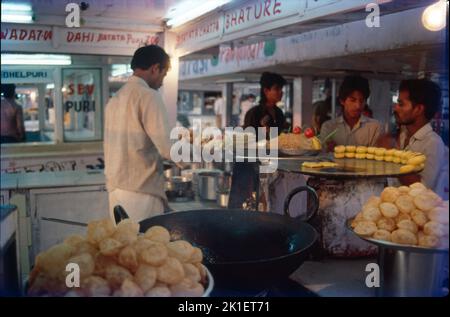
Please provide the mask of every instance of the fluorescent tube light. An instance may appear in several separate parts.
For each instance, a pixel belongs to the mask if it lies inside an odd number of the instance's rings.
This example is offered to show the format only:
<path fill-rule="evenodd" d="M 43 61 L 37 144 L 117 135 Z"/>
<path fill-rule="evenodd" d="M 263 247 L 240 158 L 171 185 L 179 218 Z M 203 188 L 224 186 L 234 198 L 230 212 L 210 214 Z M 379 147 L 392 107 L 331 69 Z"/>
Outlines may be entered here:
<path fill-rule="evenodd" d="M 167 25 L 171 27 L 176 27 L 195 19 L 207 13 L 212 11 L 217 8 L 232 1 L 230 0 L 208 0 L 210 1 L 200 0 L 194 1 L 190 0 L 192 1 L 187 1 L 180 4 L 175 7 L 171 8 L 166 16 L 168 18 Z"/>
<path fill-rule="evenodd" d="M 65 55 L 40 54 L 1 54 L 1 64 L 4 65 L 72 65 L 71 56 Z"/>
<path fill-rule="evenodd" d="M 33 12 L 31 4 L 19 3 L 2 3 L 1 8 L 1 22 L 18 23 L 33 23 Z"/>

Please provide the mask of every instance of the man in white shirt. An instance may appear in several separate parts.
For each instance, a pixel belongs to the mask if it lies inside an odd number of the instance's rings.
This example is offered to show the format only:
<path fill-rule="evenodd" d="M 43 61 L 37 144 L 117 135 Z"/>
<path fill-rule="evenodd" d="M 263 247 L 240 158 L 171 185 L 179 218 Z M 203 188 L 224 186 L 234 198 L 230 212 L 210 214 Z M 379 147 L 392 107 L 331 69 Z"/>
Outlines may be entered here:
<path fill-rule="evenodd" d="M 131 67 L 134 72 L 127 82 L 108 103 L 105 110 L 105 128 L 104 143 L 106 184 L 109 192 L 110 213 L 114 220 L 113 209 L 116 205 L 121 205 L 129 214 L 131 219 L 137 222 L 149 217 L 163 213 L 167 200 L 164 189 L 163 159 L 170 159 L 170 150 L 171 144 L 167 113 L 164 103 L 160 94 L 157 90 L 160 88 L 170 66 L 170 58 L 163 49 L 155 45 L 151 45 L 140 48 L 135 52 L 131 62 Z"/>
<path fill-rule="evenodd" d="M 245 98 L 246 99 L 241 102 L 240 122 L 240 126 L 243 126 L 246 113 L 254 106 L 255 100 L 256 99 L 255 95 L 251 94 L 250 94 L 245 97 Z"/>
<path fill-rule="evenodd" d="M 429 80 L 424 79 L 416 80 L 403 80 L 400 85 L 398 102 L 394 109 L 395 118 L 398 124 L 403 126 L 399 141 L 401 149 L 424 153 L 427 157 L 424 170 L 418 174 L 413 174 L 399 178 L 400 182 L 406 186 L 415 182 L 421 182 L 434 191 L 444 199 L 448 200 L 448 178 L 449 174 L 448 157 L 448 149 L 438 134 L 433 131 L 430 121 L 439 110 L 441 101 L 441 89 L 437 84 Z"/>
<path fill-rule="evenodd" d="M 342 111 L 343 115 L 331 120 L 324 122 L 321 128 L 320 135 L 321 142 L 324 142 L 327 136 L 334 133 L 333 137 L 329 138 L 324 146 L 327 151 L 334 151 L 334 146 L 339 145 L 374 146 L 381 132 L 381 126 L 378 121 L 362 115 L 366 101 L 370 94 L 369 84 L 367 79 L 359 76 L 347 76 L 340 87 L 338 96 L 342 107 Z"/>

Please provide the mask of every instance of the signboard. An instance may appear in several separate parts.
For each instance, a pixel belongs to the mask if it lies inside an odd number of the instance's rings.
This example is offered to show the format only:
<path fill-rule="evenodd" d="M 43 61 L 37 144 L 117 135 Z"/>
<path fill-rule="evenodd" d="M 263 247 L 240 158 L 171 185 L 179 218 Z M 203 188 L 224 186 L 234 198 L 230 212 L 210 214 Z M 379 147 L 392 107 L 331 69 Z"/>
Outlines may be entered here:
<path fill-rule="evenodd" d="M 53 70 L 48 69 L 20 68 L 16 69 L 12 68 L 1 68 L 1 82 L 4 83 L 27 84 L 28 83 L 53 83 Z"/>
<path fill-rule="evenodd" d="M 132 55 L 137 48 L 143 46 L 150 44 L 160 44 L 160 38 L 158 34 L 138 32 L 114 31 L 83 28 L 75 28 L 53 27 L 38 25 L 26 25 L 2 23 L 0 37 L 2 42 L 1 51 L 41 52 L 44 53 L 74 53 L 93 54 L 116 55 Z"/>

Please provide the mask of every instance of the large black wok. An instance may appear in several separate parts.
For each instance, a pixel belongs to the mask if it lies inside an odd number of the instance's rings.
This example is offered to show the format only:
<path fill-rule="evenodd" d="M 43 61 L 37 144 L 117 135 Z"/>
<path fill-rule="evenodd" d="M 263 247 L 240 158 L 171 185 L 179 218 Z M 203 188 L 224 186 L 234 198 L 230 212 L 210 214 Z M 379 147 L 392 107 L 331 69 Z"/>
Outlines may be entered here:
<path fill-rule="evenodd" d="M 296 218 L 289 217 L 289 205 L 293 196 L 300 192 L 305 191 L 311 193 L 313 206 L 310 211 L 309 219 L 314 215 L 318 208 L 318 200 L 316 192 L 311 187 L 303 186 L 296 189 L 289 193 L 285 201 L 284 207 L 285 215 L 279 215 L 274 213 L 238 210 L 213 209 L 176 212 L 153 217 L 140 222 L 140 231 L 144 232 L 153 225 L 161 225 L 168 229 L 175 239 L 184 239 L 201 248 L 204 254 L 204 264 L 211 270 L 216 286 L 242 290 L 259 289 L 273 285 L 281 279 L 285 279 L 303 263 L 318 237 L 316 230 L 310 225 Z M 116 222 L 128 217 L 120 207 L 115 209 Z"/>

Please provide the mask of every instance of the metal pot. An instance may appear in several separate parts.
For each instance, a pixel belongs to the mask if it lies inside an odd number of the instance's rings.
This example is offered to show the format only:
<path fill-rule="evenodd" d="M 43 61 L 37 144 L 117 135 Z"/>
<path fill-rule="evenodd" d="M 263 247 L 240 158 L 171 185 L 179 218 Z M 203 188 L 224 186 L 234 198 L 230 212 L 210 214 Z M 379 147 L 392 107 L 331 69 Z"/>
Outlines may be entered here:
<path fill-rule="evenodd" d="M 180 176 L 175 176 L 168 179 L 165 183 L 165 190 L 168 191 L 179 192 L 177 193 L 183 192 L 187 192 L 192 190 L 192 182 L 189 178 Z"/>
<path fill-rule="evenodd" d="M 448 277 L 448 272 L 445 272 L 445 267 L 448 268 L 449 258 L 449 253 L 440 251 L 430 252 L 417 252 L 411 251 L 406 248 L 404 250 L 379 247 L 378 263 L 380 270 L 380 286 L 377 290 L 377 295 L 385 297 L 399 296 L 414 297 L 439 297 L 447 295 L 442 282 Z"/>
<path fill-rule="evenodd" d="M 166 179 L 170 179 L 173 177 L 182 175 L 181 174 L 181 169 L 173 163 L 168 161 L 164 161 L 166 162 L 163 162 L 164 172 L 164 176 Z"/>
<path fill-rule="evenodd" d="M 198 174 L 198 193 L 201 199 L 208 200 L 216 200 L 216 192 L 218 188 L 220 174 L 221 176 L 222 174 L 221 172 L 213 171 L 209 171 L 207 172 L 202 172 Z"/>
<path fill-rule="evenodd" d="M 220 191 L 219 189 L 216 193 L 216 201 L 218 206 L 223 208 L 227 208 L 228 206 L 229 196 L 230 192 L 229 190 L 225 191 Z"/>
<path fill-rule="evenodd" d="M 202 249 L 204 255 L 203 262 L 211 271 L 216 285 L 236 290 L 259 290 L 263 287 L 268 287 L 279 281 L 286 278 L 299 267 L 308 256 L 318 237 L 317 231 L 310 225 L 296 218 L 289 217 L 289 202 L 295 194 L 306 190 L 313 195 L 313 206 L 309 212 L 311 218 L 318 209 L 318 198 L 316 193 L 312 188 L 305 186 L 296 189 L 287 196 L 285 204 L 285 216 L 269 212 L 262 212 L 227 209 L 213 209 L 185 211 L 170 213 L 149 218 L 140 222 L 140 231 L 144 232 L 149 228 L 156 225 L 163 226 L 169 230 L 173 239 L 183 239 Z M 127 217 L 126 213 L 117 205 L 114 209 L 114 215 L 117 222 Z"/>

